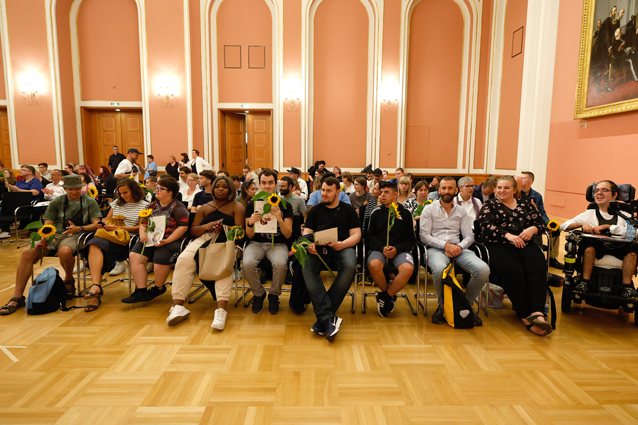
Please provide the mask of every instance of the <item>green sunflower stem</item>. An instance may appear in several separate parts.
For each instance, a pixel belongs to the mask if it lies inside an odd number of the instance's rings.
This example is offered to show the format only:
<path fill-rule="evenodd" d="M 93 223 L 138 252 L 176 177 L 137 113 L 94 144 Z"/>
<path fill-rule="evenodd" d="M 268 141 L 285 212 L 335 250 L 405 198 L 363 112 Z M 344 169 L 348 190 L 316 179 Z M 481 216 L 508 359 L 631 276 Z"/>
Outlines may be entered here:
<path fill-rule="evenodd" d="M 318 252 L 317 254 L 318 258 L 320 259 L 323 264 L 331 274 L 333 278 L 337 278 L 336 277 L 334 273 L 327 264 Z"/>

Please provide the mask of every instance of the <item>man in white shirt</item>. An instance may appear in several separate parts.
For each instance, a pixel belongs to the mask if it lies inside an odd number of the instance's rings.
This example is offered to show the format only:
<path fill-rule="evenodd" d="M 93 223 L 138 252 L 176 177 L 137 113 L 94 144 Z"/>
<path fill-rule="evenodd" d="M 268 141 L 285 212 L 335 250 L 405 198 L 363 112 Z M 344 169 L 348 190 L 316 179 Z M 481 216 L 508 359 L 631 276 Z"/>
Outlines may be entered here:
<path fill-rule="evenodd" d="M 293 167 L 289 170 L 288 170 L 290 178 L 297 181 L 301 190 L 295 190 L 293 193 L 294 195 L 299 196 L 306 200 L 308 199 L 308 190 L 306 182 L 300 178 L 300 174 L 301 174 L 299 169 Z"/>
<path fill-rule="evenodd" d="M 473 179 L 470 177 L 462 177 L 458 182 L 459 192 L 454 200 L 455 204 L 462 206 L 466 211 L 470 217 L 472 224 L 477 219 L 482 206 L 482 202 L 473 197 L 474 183 Z"/>
<path fill-rule="evenodd" d="M 560 226 L 561 230 L 566 231 L 581 228 L 584 233 L 600 235 L 609 231 L 610 235 L 625 236 L 627 231 L 627 222 L 617 214 L 613 214 L 608 211 L 611 201 L 615 201 L 618 194 L 618 186 L 610 180 L 602 180 L 593 187 L 594 193 L 594 198 L 597 208 L 589 209 L 572 219 L 567 221 Z M 607 247 L 600 239 L 583 238 L 579 245 L 579 252 L 582 256 L 583 272 L 581 281 L 573 289 L 573 293 L 585 293 L 590 291 L 590 281 L 595 261 L 606 255 L 611 255 L 623 261 L 622 291 L 620 295 L 624 298 L 638 301 L 638 293 L 634 287 L 632 279 L 633 275 L 636 270 L 637 258 L 635 250 L 631 244 L 625 244 L 614 247 Z"/>
<path fill-rule="evenodd" d="M 136 177 L 139 171 L 138 166 L 134 165 L 138 159 L 140 153 L 138 149 L 134 148 L 130 148 L 127 152 L 127 158 L 121 161 L 118 166 L 114 174 L 115 179 L 130 177 L 132 175 Z"/>
<path fill-rule="evenodd" d="M 193 148 L 192 153 L 191 170 L 191 172 L 197 174 L 205 170 L 213 170 L 209 163 L 199 156 L 199 151 Z"/>
<path fill-rule="evenodd" d="M 49 183 L 42 191 L 44 194 L 44 201 L 50 201 L 58 197 L 67 194 L 62 184 L 62 175 L 61 170 L 55 169 L 51 171 L 50 175 L 52 183 Z"/>
<path fill-rule="evenodd" d="M 453 202 L 457 192 L 456 181 L 451 177 L 445 177 L 440 182 L 438 191 L 439 199 L 424 208 L 420 222 L 420 239 L 427 246 L 428 264 L 432 271 L 433 281 L 438 297 L 438 308 L 430 320 L 437 325 L 445 322 L 443 311 L 443 290 L 442 275 L 445 269 L 450 263 L 453 258 L 457 266 L 471 274 L 471 279 L 466 284 L 465 297 L 472 306 L 480 291 L 489 278 L 490 270 L 486 263 L 479 259 L 469 248 L 474 243 L 474 237 L 471 220 L 465 209 Z M 482 321 L 473 310 L 474 326 L 482 326 Z"/>

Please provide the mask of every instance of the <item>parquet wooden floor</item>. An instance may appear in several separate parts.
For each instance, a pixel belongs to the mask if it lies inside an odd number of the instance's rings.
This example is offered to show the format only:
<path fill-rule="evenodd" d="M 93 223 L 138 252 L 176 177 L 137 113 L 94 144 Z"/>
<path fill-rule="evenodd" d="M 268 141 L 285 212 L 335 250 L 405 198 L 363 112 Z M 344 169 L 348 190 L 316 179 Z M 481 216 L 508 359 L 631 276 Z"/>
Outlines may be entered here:
<path fill-rule="evenodd" d="M 458 330 L 430 323 L 430 317 L 413 317 L 402 300 L 390 318 L 382 319 L 376 313 L 373 298 L 368 299 L 368 314 L 350 314 L 347 299 L 339 312 L 344 324 L 333 344 L 309 332 L 315 319 L 311 308 L 300 316 L 290 312 L 285 294 L 278 316 L 230 305 L 226 329 L 222 332 L 210 330 L 216 304 L 209 295 L 189 307 L 192 312 L 189 320 L 171 329 L 165 323 L 171 299 L 168 293 L 147 304 L 125 305 L 118 301 L 129 293 L 125 283 L 108 287 L 102 305 L 94 314 L 78 310 L 29 317 L 24 310 L 0 319 L 0 418 L 2 424 L 341 424 L 348 425 L 379 424 L 631 424 L 638 424 L 638 328 L 633 326 L 633 318 L 589 307 L 576 308 L 568 315 L 559 314 L 557 331 L 545 339 L 529 333 L 517 320 L 507 301 L 504 310 L 492 310 L 481 328 Z M 0 302 L 5 303 L 11 296 L 19 250 L 8 244 L 0 247 Z M 59 266 L 56 258 L 47 258 L 36 272 L 50 265 Z M 429 302 L 431 315 L 436 303 Z"/>

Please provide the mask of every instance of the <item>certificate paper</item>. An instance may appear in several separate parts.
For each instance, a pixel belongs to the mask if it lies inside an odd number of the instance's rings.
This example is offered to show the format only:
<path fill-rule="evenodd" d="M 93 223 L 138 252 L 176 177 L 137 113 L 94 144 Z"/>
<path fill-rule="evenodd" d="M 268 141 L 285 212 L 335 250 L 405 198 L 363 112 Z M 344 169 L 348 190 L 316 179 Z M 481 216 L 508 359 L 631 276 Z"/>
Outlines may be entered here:
<path fill-rule="evenodd" d="M 255 233 L 268 233 L 273 234 L 277 233 L 277 220 L 272 214 L 268 213 L 263 215 L 260 222 L 255 223 Z M 257 200 L 259 201 L 255 201 L 255 212 L 261 214 L 263 213 L 263 208 L 266 201 L 262 200 Z"/>
<path fill-rule="evenodd" d="M 155 227 L 154 230 L 148 233 L 148 237 L 146 245 L 148 247 L 153 247 L 154 243 L 158 242 L 162 240 L 164 236 L 166 228 L 167 218 L 166 216 L 157 216 L 149 218 L 149 223 L 151 221 L 155 223 Z"/>
<path fill-rule="evenodd" d="M 336 227 L 333 228 L 328 229 L 321 231 L 315 232 L 314 235 L 315 245 L 327 245 L 331 242 L 338 242 L 338 231 Z"/>

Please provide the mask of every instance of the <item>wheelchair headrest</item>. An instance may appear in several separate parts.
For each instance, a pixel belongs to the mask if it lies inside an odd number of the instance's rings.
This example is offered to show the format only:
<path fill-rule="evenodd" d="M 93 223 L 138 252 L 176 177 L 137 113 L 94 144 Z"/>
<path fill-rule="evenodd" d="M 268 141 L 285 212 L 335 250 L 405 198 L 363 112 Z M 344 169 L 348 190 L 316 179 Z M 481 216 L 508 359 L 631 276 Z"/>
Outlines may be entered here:
<path fill-rule="evenodd" d="M 618 184 L 618 194 L 617 199 L 618 201 L 629 202 L 635 199 L 635 195 L 636 189 L 630 184 Z M 596 186 L 599 182 L 595 182 L 586 188 L 586 200 L 589 202 L 594 202 L 594 191 Z"/>

